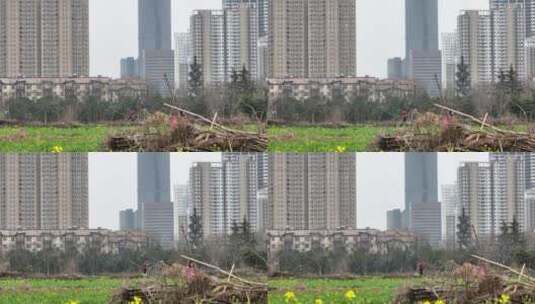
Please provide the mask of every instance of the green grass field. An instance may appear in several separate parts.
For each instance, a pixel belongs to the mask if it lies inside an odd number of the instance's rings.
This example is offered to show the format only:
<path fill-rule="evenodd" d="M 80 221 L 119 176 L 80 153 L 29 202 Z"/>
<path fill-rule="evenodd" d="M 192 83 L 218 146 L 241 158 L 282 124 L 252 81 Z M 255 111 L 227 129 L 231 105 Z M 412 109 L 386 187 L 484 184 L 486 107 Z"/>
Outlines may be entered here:
<path fill-rule="evenodd" d="M 119 127 L 99 125 L 70 128 L 34 127 L 0 127 L 0 152 L 50 152 L 56 146 L 62 147 L 64 152 L 105 152 L 104 144 L 108 135 L 117 132 L 123 131 L 126 127 Z M 340 149 L 350 152 L 367 151 L 369 146 L 377 135 L 393 130 L 391 128 L 364 126 L 337 128 L 291 127 L 271 127 L 268 131 L 270 137 L 269 152 L 334 152 Z"/>
<path fill-rule="evenodd" d="M 117 288 L 129 285 L 134 284 L 135 280 L 125 281 L 125 280 L 110 278 L 97 278 L 93 279 L 71 280 L 35 279 L 14 279 L 0 280 L 0 304 L 64 304 L 68 303 L 91 304 L 97 304 L 108 303 Z"/>
<path fill-rule="evenodd" d="M 378 304 L 391 303 L 398 289 L 405 287 L 409 284 L 417 282 L 417 279 L 397 278 L 366 277 L 357 279 L 347 280 L 321 279 L 308 279 L 304 280 L 296 279 L 282 279 L 270 280 L 270 287 L 274 289 L 270 293 L 270 304 L 282 304 L 286 303 L 285 295 L 289 292 L 293 293 L 297 301 L 302 304 L 314 304 L 318 303 L 331 304 Z M 346 293 L 351 290 L 355 292 L 356 298 L 352 300 L 346 299 Z"/>
<path fill-rule="evenodd" d="M 301 304 L 314 304 L 318 298 L 325 304 L 377 304 L 390 303 L 398 289 L 416 281 L 405 278 L 393 278 L 367 277 L 367 278 L 347 280 L 315 279 L 280 279 L 270 280 L 270 304 L 285 304 L 285 293 L 290 292 L 294 293 L 297 301 Z M 70 280 L 38 279 L 0 279 L 0 304 L 68 304 L 72 303 L 87 304 L 95 304 L 108 303 L 115 291 L 119 288 L 127 286 L 133 287 L 140 284 L 139 280 L 129 280 L 113 278 L 96 278 L 92 279 Z M 347 300 L 346 293 L 351 290 L 355 292 L 356 298 L 352 301 Z"/>

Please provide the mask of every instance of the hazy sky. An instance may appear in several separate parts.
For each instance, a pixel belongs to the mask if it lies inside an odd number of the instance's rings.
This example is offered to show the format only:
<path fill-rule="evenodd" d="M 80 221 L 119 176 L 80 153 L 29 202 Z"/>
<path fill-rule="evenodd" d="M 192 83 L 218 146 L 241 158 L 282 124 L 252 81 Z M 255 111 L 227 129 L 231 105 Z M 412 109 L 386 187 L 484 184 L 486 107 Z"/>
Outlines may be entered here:
<path fill-rule="evenodd" d="M 135 153 L 89 153 L 89 200 L 90 228 L 100 227 L 112 229 L 119 229 L 118 224 L 119 211 L 128 208 L 137 209 L 137 165 Z M 222 156 L 218 153 L 173 153 L 171 159 L 171 191 L 174 185 L 186 183 L 188 179 L 189 169 L 194 162 L 206 161 L 219 162 Z M 171 198 L 173 199 L 173 195 L 171 192 Z"/>
<path fill-rule="evenodd" d="M 137 207 L 137 198 L 136 155 L 132 153 L 89 153 L 89 198 L 90 224 L 91 228 L 102 227 L 112 229 L 118 229 L 118 215 L 120 210 Z M 400 153 L 358 153 L 357 158 L 357 217 L 358 227 L 369 227 L 381 229 L 386 229 L 386 210 L 404 207 L 404 155 Z M 220 161 L 220 153 L 173 153 L 171 159 L 171 185 L 183 184 L 187 182 L 190 167 L 193 162 L 202 161 Z M 456 179 L 456 171 L 461 161 L 485 161 L 489 156 L 485 153 L 440 153 L 439 158 L 439 185 L 453 183 Z"/>
<path fill-rule="evenodd" d="M 404 0 L 357 0 L 357 62 L 359 75 L 370 75 L 384 77 L 386 73 L 386 60 L 391 57 L 400 56 L 404 53 Z M 90 7 L 91 75 L 120 76 L 120 58 L 137 54 L 137 0 L 90 0 Z M 484 9 L 488 7 L 488 0 L 439 0 L 440 18 L 440 32 L 454 31 L 456 24 L 456 17 L 460 9 Z M 217 9 L 221 7 L 222 0 L 173 0 L 173 28 L 175 32 L 184 31 L 189 27 L 189 16 L 194 9 Z"/>

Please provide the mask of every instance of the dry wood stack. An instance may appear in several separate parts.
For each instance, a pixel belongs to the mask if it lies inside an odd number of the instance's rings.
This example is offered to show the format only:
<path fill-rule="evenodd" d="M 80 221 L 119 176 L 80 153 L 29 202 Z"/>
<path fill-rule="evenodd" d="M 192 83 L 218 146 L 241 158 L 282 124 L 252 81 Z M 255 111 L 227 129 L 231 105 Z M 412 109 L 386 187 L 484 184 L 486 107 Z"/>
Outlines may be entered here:
<path fill-rule="evenodd" d="M 433 287 L 423 286 L 412 288 L 407 288 L 401 291 L 394 301 L 397 304 L 405 304 L 422 303 L 426 301 L 433 303 L 438 300 L 442 300 L 444 303 L 471 304 L 505 303 L 514 304 L 535 303 L 535 278 L 528 275 L 525 266 L 520 270 L 492 261 L 488 259 L 473 255 L 472 257 L 478 260 L 484 265 L 489 265 L 494 267 L 494 271 L 489 271 L 486 266 L 476 266 L 468 263 L 460 267 L 452 274 L 446 274 L 440 279 L 432 281 Z"/>
<path fill-rule="evenodd" d="M 256 303 L 261 304 L 268 303 L 268 289 L 267 284 L 247 280 L 239 277 L 231 272 L 224 271 L 220 268 L 186 256 L 181 256 L 186 260 L 191 261 L 198 265 L 209 268 L 216 271 L 221 276 L 213 276 L 209 275 L 205 272 L 198 272 L 192 277 L 185 276 L 183 271 L 184 267 L 179 265 L 173 265 L 162 268 L 161 273 L 156 275 L 147 285 L 137 288 L 121 288 L 113 298 L 110 304 L 125 304 L 134 302 L 135 298 L 139 299 L 146 304 L 187 304 L 204 303 L 223 304 L 246 303 Z"/>
<path fill-rule="evenodd" d="M 170 115 L 159 113 L 155 114 L 140 127 L 132 132 L 111 136 L 106 143 L 108 150 L 120 152 L 204 152 L 215 152 L 219 151 L 236 152 L 264 152 L 268 145 L 268 139 L 265 132 L 249 132 L 226 127 L 216 122 L 216 117 L 212 120 L 180 108 L 166 104 L 176 114 Z"/>
<path fill-rule="evenodd" d="M 440 109 L 449 113 L 448 115 L 459 117 L 467 122 L 464 123 L 459 120 L 455 119 L 443 124 L 440 117 L 436 115 L 436 119 L 427 121 L 425 125 L 418 124 L 418 122 L 409 127 L 404 128 L 399 132 L 395 134 L 379 136 L 376 140 L 373 148 L 380 151 L 417 152 L 437 151 L 438 152 L 530 152 L 535 151 L 535 134 L 501 129 L 487 123 L 487 116 L 481 120 L 475 117 L 441 105 L 436 104 L 435 106 Z M 428 113 L 424 115 L 435 115 Z"/>

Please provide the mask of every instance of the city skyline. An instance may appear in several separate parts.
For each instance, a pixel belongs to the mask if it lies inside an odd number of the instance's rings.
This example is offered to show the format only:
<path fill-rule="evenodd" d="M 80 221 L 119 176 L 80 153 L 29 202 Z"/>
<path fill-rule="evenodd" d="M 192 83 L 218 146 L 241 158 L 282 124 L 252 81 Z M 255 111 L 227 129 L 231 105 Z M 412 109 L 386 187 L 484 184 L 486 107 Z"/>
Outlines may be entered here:
<path fill-rule="evenodd" d="M 386 221 L 385 214 L 386 210 L 404 207 L 404 155 L 400 153 L 357 153 L 357 223 L 358 229 L 368 227 L 382 229 L 386 229 Z M 112 154 L 104 153 L 90 153 L 89 179 L 90 191 L 90 228 L 100 227 L 114 229 L 118 229 L 119 211 L 130 208 L 135 209 L 137 201 L 136 196 L 136 155 L 132 153 L 117 156 Z M 187 184 L 191 165 L 196 162 L 221 162 L 221 155 L 217 153 L 199 153 L 192 155 L 188 153 L 172 153 L 171 158 L 171 187 Z M 438 181 L 439 193 L 441 185 L 450 184 L 456 182 L 457 168 L 462 162 L 473 161 L 487 161 L 489 156 L 485 153 L 438 153 Z M 386 188 L 391 191 L 380 191 Z M 107 210 L 103 214 L 100 210 Z"/>
<path fill-rule="evenodd" d="M 91 75 L 104 75 L 118 77 L 120 73 L 120 59 L 137 53 L 137 0 L 119 0 L 111 2 L 102 0 L 92 0 L 90 4 L 90 21 Z M 383 9 L 385 4 L 370 0 L 357 0 L 357 74 L 386 77 L 386 62 L 388 58 L 404 55 L 404 6 L 402 1 L 388 0 L 387 11 Z M 441 0 L 439 4 L 439 33 L 453 31 L 456 26 L 456 17 L 461 9 L 488 9 L 488 0 L 457 0 L 449 1 Z M 189 24 L 189 17 L 194 9 L 221 9 L 221 0 L 205 0 L 195 1 L 187 0 L 185 4 L 173 1 L 172 32 L 185 32 Z M 118 12 L 121 12 L 121 18 L 115 18 Z M 377 39 L 378 35 L 384 38 Z"/>

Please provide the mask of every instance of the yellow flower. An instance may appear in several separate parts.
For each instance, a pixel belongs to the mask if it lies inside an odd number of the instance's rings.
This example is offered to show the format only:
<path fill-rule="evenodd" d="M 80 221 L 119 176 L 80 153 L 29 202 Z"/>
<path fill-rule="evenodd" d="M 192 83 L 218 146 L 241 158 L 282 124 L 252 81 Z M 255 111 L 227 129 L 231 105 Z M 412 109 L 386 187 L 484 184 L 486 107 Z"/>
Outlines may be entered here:
<path fill-rule="evenodd" d="M 498 302 L 500 304 L 506 304 L 510 303 L 510 296 L 506 294 L 503 294 L 499 297 Z"/>
<path fill-rule="evenodd" d="M 343 146 L 337 146 L 336 148 L 336 152 L 338 153 L 342 153 L 346 152 L 347 148 Z"/>
<path fill-rule="evenodd" d="M 51 152 L 56 153 L 60 153 L 64 151 L 63 147 L 57 145 L 53 147 L 51 151 Z"/>
<path fill-rule="evenodd" d="M 315 304 L 323 304 L 323 301 L 320 299 L 316 299 L 314 303 Z"/>
<path fill-rule="evenodd" d="M 291 291 L 289 291 L 284 294 L 285 302 L 288 303 L 294 303 L 292 302 L 296 301 L 296 297 L 294 293 Z"/>
<path fill-rule="evenodd" d="M 133 301 L 130 301 L 129 304 L 142 304 L 143 302 L 141 298 L 137 296 L 136 295 L 133 299 Z"/>
<path fill-rule="evenodd" d="M 80 302 L 72 300 L 66 303 L 67 304 L 80 304 Z"/>
<path fill-rule="evenodd" d="M 345 298 L 350 301 L 354 300 L 356 297 L 356 292 L 353 290 L 348 290 L 345 294 Z"/>
<path fill-rule="evenodd" d="M 433 304 L 429 301 L 427 300 L 422 303 L 423 304 Z"/>
<path fill-rule="evenodd" d="M 446 304 L 445 301 L 438 299 L 440 300 L 435 301 L 435 304 Z"/>

